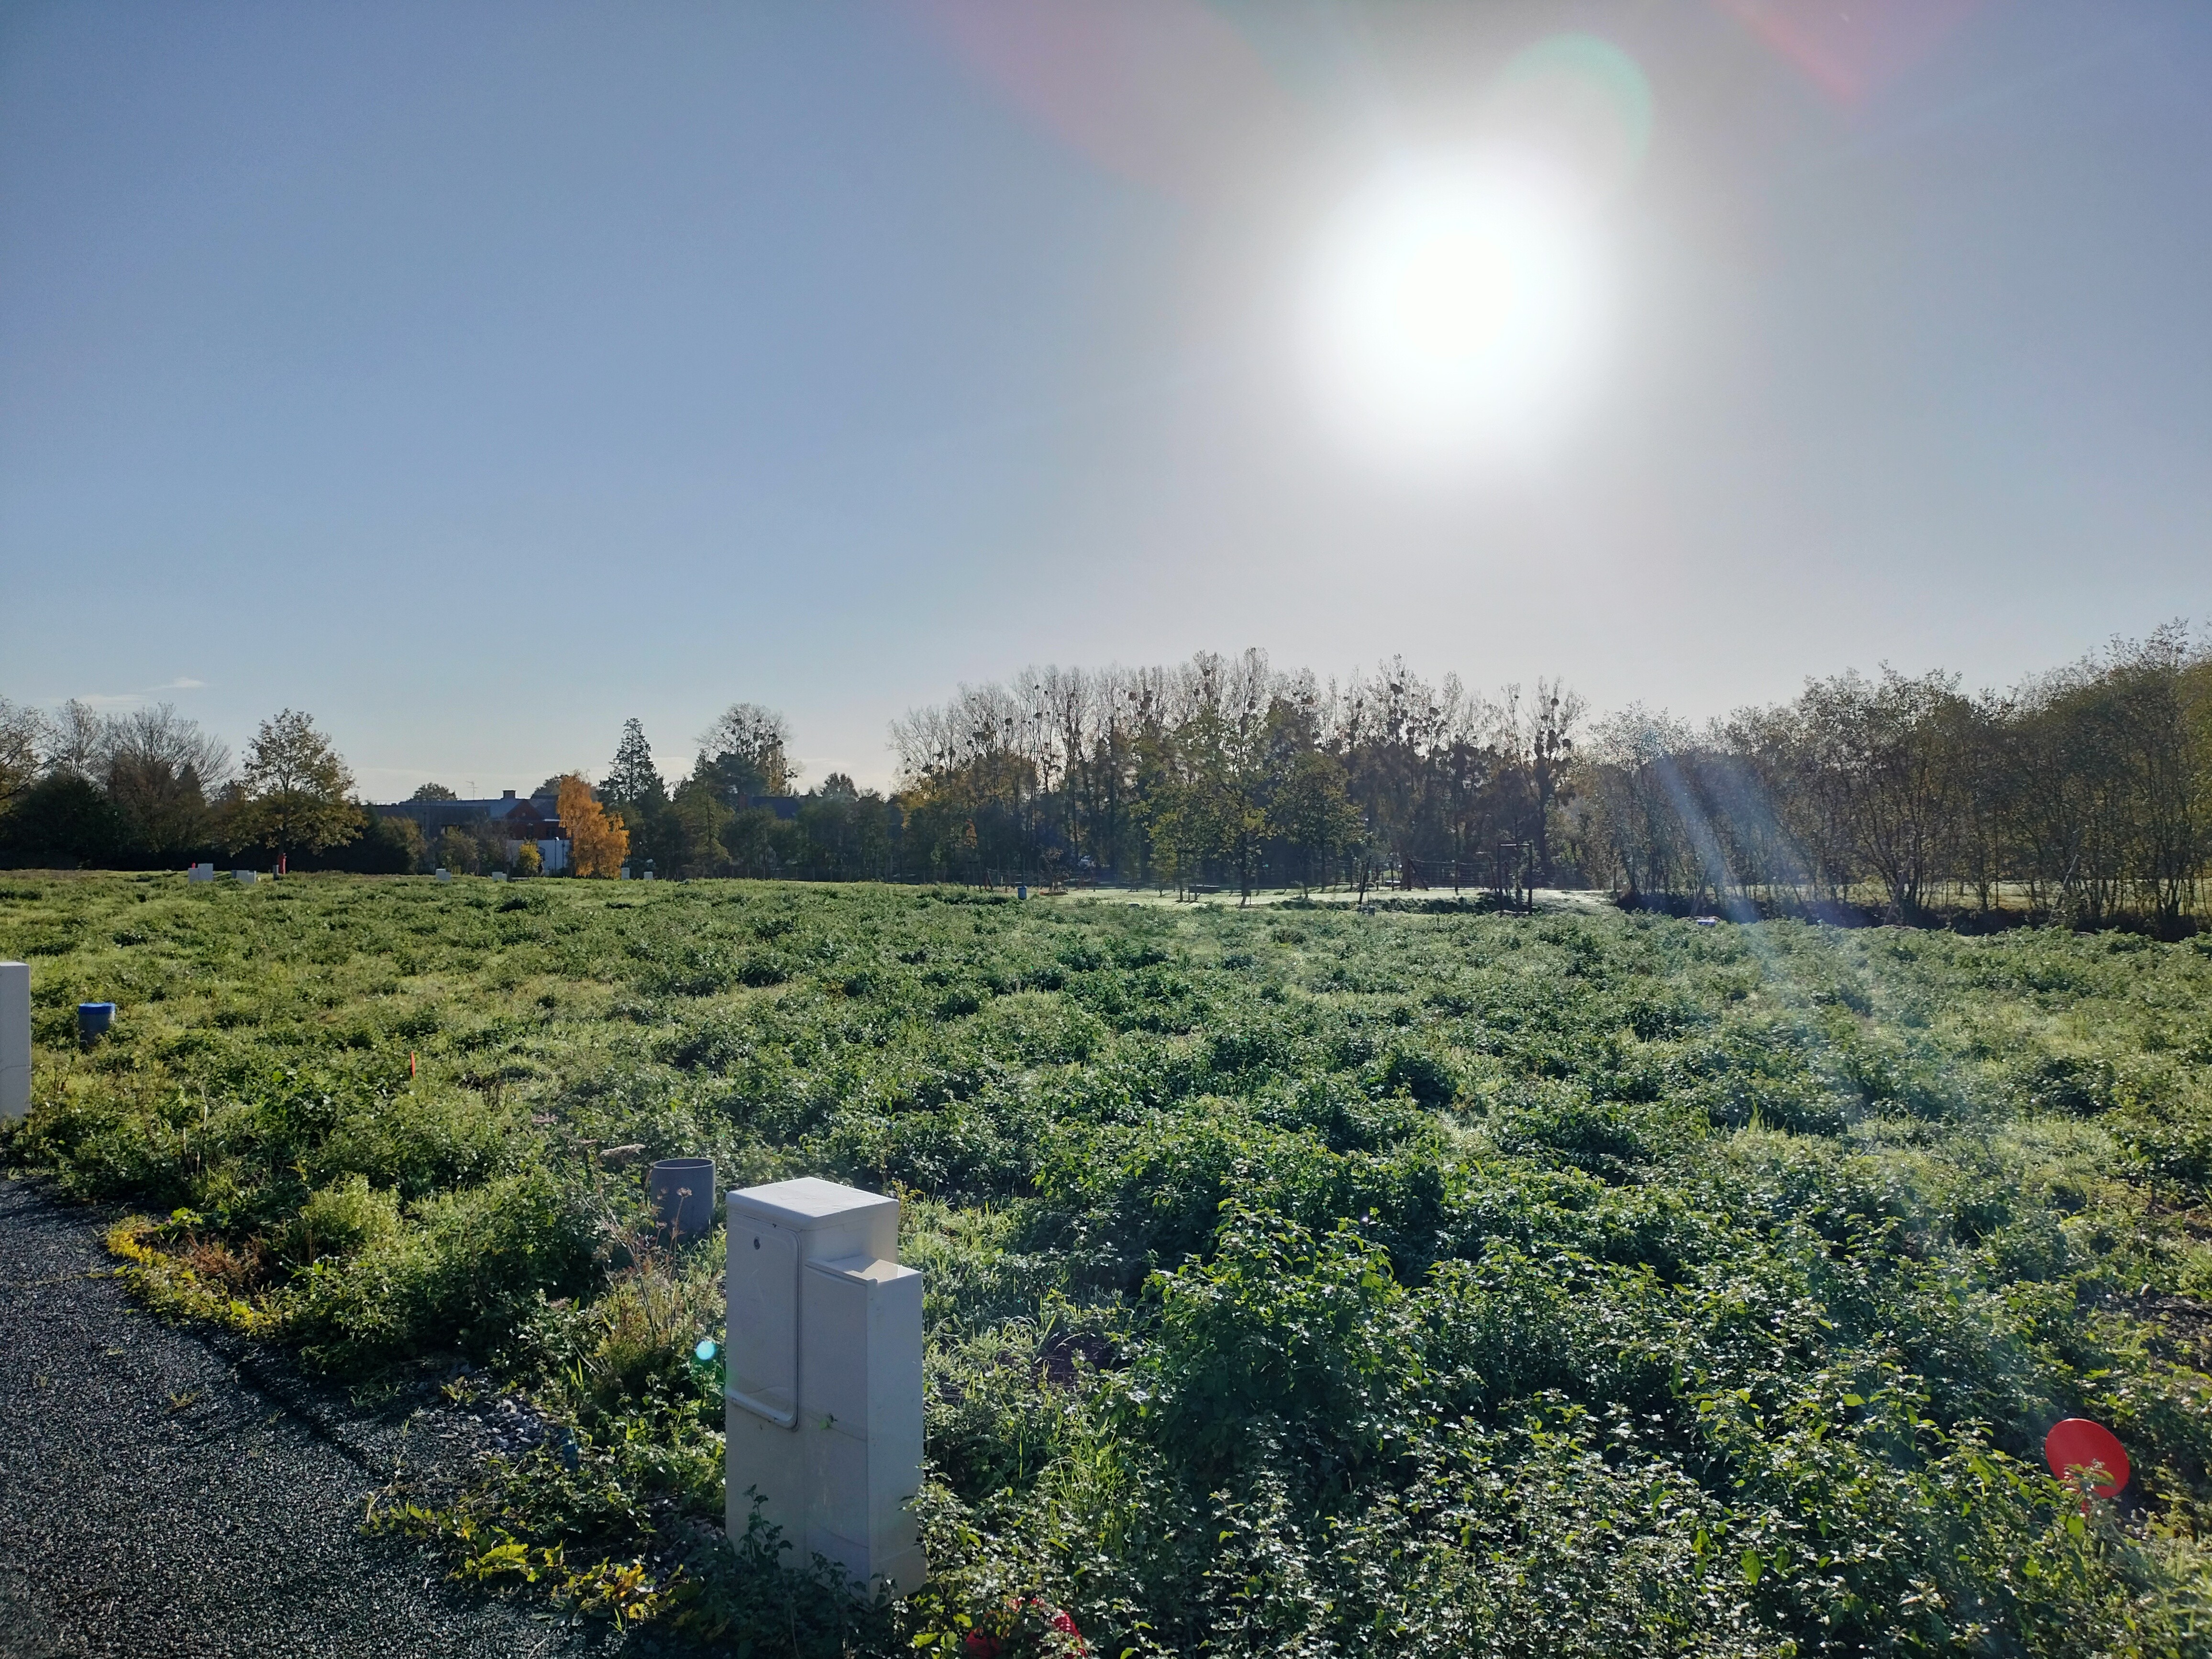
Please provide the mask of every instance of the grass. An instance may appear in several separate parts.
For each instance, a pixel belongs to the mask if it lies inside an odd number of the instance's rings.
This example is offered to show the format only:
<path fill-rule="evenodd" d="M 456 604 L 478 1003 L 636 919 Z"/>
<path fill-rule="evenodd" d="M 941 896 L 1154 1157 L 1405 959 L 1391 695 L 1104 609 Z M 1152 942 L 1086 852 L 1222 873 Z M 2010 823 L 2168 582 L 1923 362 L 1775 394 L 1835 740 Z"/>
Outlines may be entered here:
<path fill-rule="evenodd" d="M 456 1577 L 738 1652 L 1028 1653 L 1067 1649 L 1063 1610 L 1097 1653 L 2196 1653 L 2212 1644 L 2203 1529 L 2212 1513 L 2212 951 L 2129 937 L 1697 926 L 1662 917 L 1030 901 L 943 890 L 307 878 L 246 890 L 158 875 L 0 881 L 0 951 L 33 962 L 37 1107 L 4 1154 L 74 1194 L 132 1205 L 110 1243 L 141 1294 L 170 1312 L 249 1330 L 370 1392 L 438 1383 L 526 1398 L 548 1430 L 458 1499 L 394 1492 L 376 1524 L 438 1540 Z M 929 1586 L 895 1607 L 863 1606 L 762 1534 L 722 1543 L 718 1376 L 691 1349 L 719 1328 L 718 1239 L 670 1254 L 644 1231 L 639 1164 L 667 1154 L 712 1154 L 726 1185 L 813 1172 L 902 1194 L 904 1257 L 927 1273 Z M 2041 1436 L 2067 1413 L 2112 1425 L 2136 1469 L 2118 1500 L 2084 1502 L 2041 1470 Z M 117 1000 L 114 1036 L 80 1053 L 72 1004 Z"/>

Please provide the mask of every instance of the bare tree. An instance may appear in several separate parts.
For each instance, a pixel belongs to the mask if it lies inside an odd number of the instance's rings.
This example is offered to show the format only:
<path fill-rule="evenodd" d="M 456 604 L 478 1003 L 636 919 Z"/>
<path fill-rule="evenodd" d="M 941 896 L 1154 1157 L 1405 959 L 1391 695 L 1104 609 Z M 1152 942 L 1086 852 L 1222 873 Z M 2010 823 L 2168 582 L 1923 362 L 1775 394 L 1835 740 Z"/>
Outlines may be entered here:
<path fill-rule="evenodd" d="M 167 854 L 202 844 L 210 832 L 210 799 L 231 777 L 231 756 L 225 746 L 167 703 L 109 721 L 106 735 L 103 779 L 109 797 L 122 815 L 134 840 L 150 852 Z"/>
<path fill-rule="evenodd" d="M 111 720 L 81 701 L 71 698 L 47 723 L 44 758 L 46 770 L 52 775 L 67 775 L 98 784 L 102 779 L 110 737 Z"/>
<path fill-rule="evenodd" d="M 1555 813 L 1567 784 L 1574 746 L 1574 734 L 1587 708 L 1585 701 L 1559 681 L 1538 679 L 1533 696 L 1523 700 L 1518 684 L 1507 686 L 1494 716 L 1504 749 L 1522 776 L 1528 798 L 1522 840 L 1534 846 L 1536 881 L 1548 886 L 1553 881 L 1552 839 Z"/>
<path fill-rule="evenodd" d="M 2001 696 L 1966 696 L 1948 673 L 1835 675 L 1777 707 L 1741 709 L 1698 731 L 1634 708 L 1582 738 L 1582 699 L 1548 680 L 1486 703 L 1449 678 L 1431 684 L 1398 659 L 1326 685 L 1274 669 L 1260 652 L 1092 673 L 1047 666 L 911 714 L 893 726 L 917 867 L 1039 867 L 1078 853 L 1137 877 L 1232 878 L 1249 890 L 1261 868 L 1310 866 L 1315 837 L 1288 827 L 1313 816 L 1283 790 L 1316 752 L 1335 762 L 1357 816 L 1362 876 L 1420 886 L 1507 842 L 1516 849 L 1508 873 L 1555 883 L 1567 853 L 1622 890 L 1694 898 L 1741 918 L 1793 906 L 1848 902 L 1878 883 L 1891 915 L 1922 922 L 1970 901 L 1988 915 L 2024 890 L 2032 911 L 2090 927 L 2131 918 L 2167 933 L 2190 925 L 2212 856 L 2212 655 L 2177 624 Z"/>
<path fill-rule="evenodd" d="M 1958 775 L 1952 752 L 1958 697 L 1956 677 L 1938 672 L 1911 678 L 1884 667 L 1881 681 L 1869 683 L 1854 672 L 1809 684 L 1802 704 L 1821 775 L 1838 796 L 1855 832 L 1856 851 L 1869 871 L 1888 888 L 1892 909 L 1900 921 L 1917 920 L 1936 881 L 1951 869 L 1952 840 L 1958 819 Z"/>
<path fill-rule="evenodd" d="M 697 739 L 701 771 L 728 775 L 721 780 L 738 793 L 781 795 L 789 793 L 801 769 L 790 755 L 791 727 L 781 713 L 751 702 L 732 703 Z M 747 773 L 754 787 L 740 787 L 748 779 L 738 775 Z"/>
<path fill-rule="evenodd" d="M 48 721 L 38 709 L 0 697 L 0 812 L 5 812 L 36 781 L 43 763 L 48 739 Z"/>

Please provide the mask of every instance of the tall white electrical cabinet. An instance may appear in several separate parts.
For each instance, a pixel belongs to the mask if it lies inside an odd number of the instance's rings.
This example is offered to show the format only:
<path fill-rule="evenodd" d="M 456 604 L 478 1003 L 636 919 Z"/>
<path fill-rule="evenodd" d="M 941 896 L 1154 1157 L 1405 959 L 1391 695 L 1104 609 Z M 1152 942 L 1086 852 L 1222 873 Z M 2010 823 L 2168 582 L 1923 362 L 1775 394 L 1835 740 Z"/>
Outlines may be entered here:
<path fill-rule="evenodd" d="M 912 1500 L 920 1485 L 923 1439 L 922 1275 L 896 1263 L 898 1209 L 896 1200 L 811 1177 L 729 1192 L 726 1200 L 727 1262 L 726 1521 L 733 1537 L 744 1532 L 757 1492 L 765 1518 L 782 1528 L 799 1565 L 817 1552 L 841 1564 L 870 1588 L 904 1595 L 919 1587 L 926 1571 Z"/>
<path fill-rule="evenodd" d="M 25 962 L 0 962 L 0 1121 L 19 1118 L 26 1115 L 30 1107 L 32 1067 L 30 969 Z"/>

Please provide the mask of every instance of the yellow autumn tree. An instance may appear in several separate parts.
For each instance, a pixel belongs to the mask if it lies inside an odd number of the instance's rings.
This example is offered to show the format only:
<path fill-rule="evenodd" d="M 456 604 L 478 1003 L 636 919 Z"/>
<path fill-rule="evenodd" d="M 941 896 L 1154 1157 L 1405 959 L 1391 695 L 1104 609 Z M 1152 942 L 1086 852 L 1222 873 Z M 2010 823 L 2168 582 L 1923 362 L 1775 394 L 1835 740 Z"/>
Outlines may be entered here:
<path fill-rule="evenodd" d="M 612 877 L 617 875 L 629 850 L 629 832 L 617 822 L 611 822 L 593 796 L 591 786 L 578 773 L 563 775 L 559 783 L 557 813 L 569 841 L 571 869 L 579 877 Z"/>

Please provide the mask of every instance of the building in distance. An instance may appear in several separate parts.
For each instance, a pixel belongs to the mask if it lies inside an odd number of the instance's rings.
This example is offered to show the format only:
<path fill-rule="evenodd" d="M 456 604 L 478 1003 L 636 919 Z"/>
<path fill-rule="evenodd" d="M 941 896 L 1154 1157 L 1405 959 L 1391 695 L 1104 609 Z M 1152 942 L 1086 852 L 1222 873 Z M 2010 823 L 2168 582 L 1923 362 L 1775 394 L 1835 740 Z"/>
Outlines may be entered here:
<path fill-rule="evenodd" d="M 525 799 L 510 788 L 495 799 L 416 799 L 396 803 L 371 805 L 369 810 L 381 818 L 410 818 L 420 827 L 425 843 L 434 846 L 448 828 L 477 835 L 488 829 L 494 838 L 504 842 L 507 862 L 511 862 L 523 842 L 534 842 L 547 874 L 561 873 L 568 868 L 568 843 L 557 816 L 557 796 L 544 789 Z"/>

